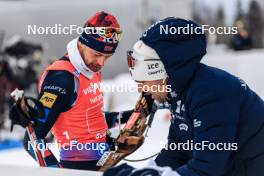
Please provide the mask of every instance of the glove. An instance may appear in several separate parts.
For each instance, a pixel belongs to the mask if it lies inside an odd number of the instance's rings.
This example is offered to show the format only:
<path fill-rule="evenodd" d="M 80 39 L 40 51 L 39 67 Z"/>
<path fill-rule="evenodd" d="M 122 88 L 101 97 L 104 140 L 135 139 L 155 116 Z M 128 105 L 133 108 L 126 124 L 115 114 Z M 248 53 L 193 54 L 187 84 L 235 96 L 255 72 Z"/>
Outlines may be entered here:
<path fill-rule="evenodd" d="M 114 167 L 109 168 L 109 169 L 104 172 L 103 176 L 128 176 L 135 168 L 131 166 L 127 165 L 129 164 L 124 163 L 124 164 Z"/>
<path fill-rule="evenodd" d="M 152 94 L 150 94 L 146 92 L 142 92 L 142 97 L 143 97 L 145 98 L 140 100 L 136 103 L 136 107 L 135 109 L 137 110 L 141 108 L 139 107 L 147 108 L 148 113 L 149 113 L 151 112 L 154 101 L 154 100 L 151 95 Z"/>
<path fill-rule="evenodd" d="M 29 117 L 24 113 L 20 107 L 20 103 L 19 101 L 11 107 L 10 111 L 9 112 L 9 119 L 10 119 L 12 123 L 11 128 L 11 132 L 13 129 L 13 125 L 19 125 L 25 128 L 26 127 L 32 122 L 36 123 L 37 119 L 43 117 L 44 115 L 44 109 L 42 104 L 37 100 L 31 97 L 26 97 L 24 98 L 25 104 L 26 107 L 27 105 Z"/>
<path fill-rule="evenodd" d="M 154 101 L 154 100 L 151 95 L 151 94 L 144 92 L 143 93 L 144 98 L 145 96 L 148 111 L 150 113 L 152 110 L 153 105 Z"/>
<path fill-rule="evenodd" d="M 14 104 L 11 108 L 9 112 L 9 119 L 10 119 L 12 123 L 11 130 L 12 132 L 13 126 L 14 125 L 19 125 L 23 127 L 24 128 L 28 126 L 31 121 L 30 118 L 25 115 L 17 104 Z"/>
<path fill-rule="evenodd" d="M 126 164 L 127 163 L 114 167 L 110 168 L 104 172 L 103 176 L 181 176 L 175 171 L 174 171 L 169 167 L 160 167 L 156 165 L 155 161 L 151 160 L 150 161 L 146 167 L 141 169 L 136 169 L 133 167 Z"/>

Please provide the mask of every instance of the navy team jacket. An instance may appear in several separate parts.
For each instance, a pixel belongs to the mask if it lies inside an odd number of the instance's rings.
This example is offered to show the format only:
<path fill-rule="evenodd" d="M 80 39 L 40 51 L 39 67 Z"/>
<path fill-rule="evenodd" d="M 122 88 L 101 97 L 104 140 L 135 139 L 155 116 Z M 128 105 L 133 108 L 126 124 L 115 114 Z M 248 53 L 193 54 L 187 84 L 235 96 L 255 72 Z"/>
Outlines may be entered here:
<path fill-rule="evenodd" d="M 141 39 L 146 44 L 154 49 L 160 57 L 164 65 L 169 78 L 168 83 L 172 89 L 171 97 L 169 101 L 171 105 L 172 117 L 168 138 L 168 145 L 175 143 L 186 143 L 191 142 L 195 144 L 205 141 L 215 144 L 224 143 L 228 145 L 233 143 L 233 147 L 225 148 L 229 150 L 221 150 L 205 147 L 204 150 L 189 150 L 164 148 L 156 159 L 157 164 L 161 166 L 169 166 L 176 170 L 182 176 L 264 176 L 264 103 L 262 99 L 248 87 L 244 81 L 222 70 L 199 63 L 206 52 L 206 42 L 205 35 L 191 34 L 187 35 L 183 34 L 160 34 L 160 25 L 167 25 L 176 27 L 196 24 L 190 21 L 174 18 L 167 18 L 149 28 Z"/>

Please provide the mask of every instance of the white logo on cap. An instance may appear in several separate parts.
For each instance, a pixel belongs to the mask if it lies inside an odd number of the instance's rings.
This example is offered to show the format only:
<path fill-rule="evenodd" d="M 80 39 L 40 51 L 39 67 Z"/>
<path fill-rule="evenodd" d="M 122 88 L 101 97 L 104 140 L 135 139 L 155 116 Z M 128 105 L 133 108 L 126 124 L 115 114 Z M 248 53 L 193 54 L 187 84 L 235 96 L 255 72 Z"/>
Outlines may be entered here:
<path fill-rule="evenodd" d="M 157 68 L 159 68 L 159 63 L 151 63 L 153 64 L 148 64 L 148 68 L 149 70 Z"/>

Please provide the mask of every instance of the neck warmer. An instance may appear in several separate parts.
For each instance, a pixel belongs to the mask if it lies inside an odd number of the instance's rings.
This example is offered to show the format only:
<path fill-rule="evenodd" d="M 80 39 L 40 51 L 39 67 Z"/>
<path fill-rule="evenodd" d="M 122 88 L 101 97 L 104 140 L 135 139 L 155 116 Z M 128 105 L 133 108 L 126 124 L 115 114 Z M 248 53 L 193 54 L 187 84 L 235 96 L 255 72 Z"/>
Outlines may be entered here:
<path fill-rule="evenodd" d="M 91 79 L 93 75 L 94 72 L 87 67 L 83 60 L 83 59 L 80 54 L 77 46 L 78 38 L 77 38 L 75 39 L 74 39 L 67 44 L 67 49 L 70 61 L 78 72 L 82 74 L 89 79 Z"/>

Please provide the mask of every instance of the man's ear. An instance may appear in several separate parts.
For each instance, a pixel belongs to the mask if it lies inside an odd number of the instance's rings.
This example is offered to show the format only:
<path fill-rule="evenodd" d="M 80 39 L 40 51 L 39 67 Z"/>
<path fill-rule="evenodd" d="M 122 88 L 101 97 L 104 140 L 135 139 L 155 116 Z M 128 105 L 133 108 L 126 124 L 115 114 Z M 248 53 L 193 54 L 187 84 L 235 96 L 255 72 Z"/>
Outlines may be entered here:
<path fill-rule="evenodd" d="M 82 44 L 79 40 L 77 43 L 77 46 L 80 52 L 82 52 L 84 48 L 84 44 Z"/>
<path fill-rule="evenodd" d="M 77 47 L 82 58 L 84 58 L 84 48 L 86 46 L 79 41 L 77 43 Z"/>

